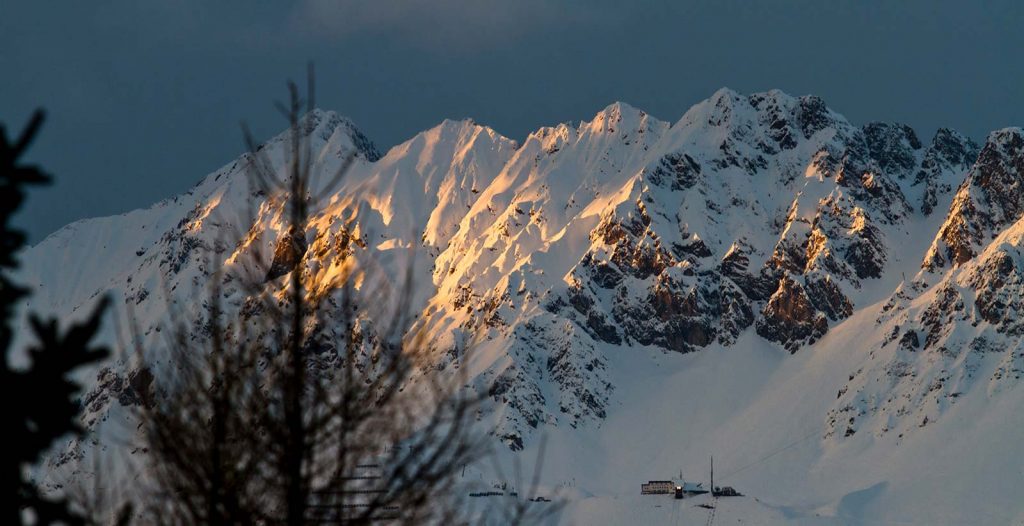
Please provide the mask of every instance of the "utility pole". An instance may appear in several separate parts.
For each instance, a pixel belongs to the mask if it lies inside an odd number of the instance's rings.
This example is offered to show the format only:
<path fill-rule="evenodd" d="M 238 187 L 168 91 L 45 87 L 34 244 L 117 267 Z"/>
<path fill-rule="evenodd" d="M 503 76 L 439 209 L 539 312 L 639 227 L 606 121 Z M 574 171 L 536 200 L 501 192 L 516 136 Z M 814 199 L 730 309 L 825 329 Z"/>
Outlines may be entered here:
<path fill-rule="evenodd" d="M 713 497 L 714 496 L 715 490 L 713 472 L 714 474 L 713 463 L 713 454 L 711 457 L 711 470 L 710 474 L 711 480 L 711 486 L 710 490 Z"/>

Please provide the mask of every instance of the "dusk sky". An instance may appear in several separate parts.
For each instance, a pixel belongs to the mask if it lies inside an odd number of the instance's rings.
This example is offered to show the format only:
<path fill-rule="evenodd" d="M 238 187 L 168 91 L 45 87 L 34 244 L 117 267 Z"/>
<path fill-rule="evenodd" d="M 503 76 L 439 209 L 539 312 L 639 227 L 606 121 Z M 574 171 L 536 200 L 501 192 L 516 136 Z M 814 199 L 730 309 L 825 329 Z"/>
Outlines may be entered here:
<path fill-rule="evenodd" d="M 54 186 L 34 192 L 19 220 L 35 242 L 65 224 L 84 217 L 121 213 L 177 194 L 244 151 L 238 123 L 246 120 L 261 139 L 286 128 L 272 101 L 284 98 L 286 78 L 302 80 L 307 60 L 316 64 L 318 105 L 350 117 L 383 151 L 446 118 L 471 118 L 517 140 L 540 126 L 584 119 L 618 99 L 673 123 L 691 106 L 724 85 L 743 93 L 779 88 L 793 95 L 816 94 L 857 125 L 881 119 L 908 123 L 927 141 L 939 126 L 952 127 L 980 141 L 991 129 L 1024 124 L 1024 8 L 1019 1 L 991 2 L 774 2 L 752 7 L 745 2 L 476 1 L 360 2 L 309 0 L 292 2 L 114 1 L 105 2 L 6 1 L 0 11 L 0 123 L 19 130 L 35 107 L 44 107 L 50 116 L 30 156 L 57 177 Z"/>

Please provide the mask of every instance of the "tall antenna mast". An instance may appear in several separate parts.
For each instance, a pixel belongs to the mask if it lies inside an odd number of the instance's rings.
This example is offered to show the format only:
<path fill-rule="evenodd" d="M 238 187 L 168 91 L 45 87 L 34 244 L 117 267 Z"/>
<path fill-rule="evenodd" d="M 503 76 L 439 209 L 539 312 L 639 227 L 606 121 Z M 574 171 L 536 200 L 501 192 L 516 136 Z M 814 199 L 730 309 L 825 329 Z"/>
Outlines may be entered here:
<path fill-rule="evenodd" d="M 714 483 L 714 479 L 713 472 L 714 474 L 713 463 L 713 454 L 711 457 L 711 471 L 710 475 L 711 479 L 711 486 L 710 490 L 713 497 L 714 496 L 715 488 Z"/>

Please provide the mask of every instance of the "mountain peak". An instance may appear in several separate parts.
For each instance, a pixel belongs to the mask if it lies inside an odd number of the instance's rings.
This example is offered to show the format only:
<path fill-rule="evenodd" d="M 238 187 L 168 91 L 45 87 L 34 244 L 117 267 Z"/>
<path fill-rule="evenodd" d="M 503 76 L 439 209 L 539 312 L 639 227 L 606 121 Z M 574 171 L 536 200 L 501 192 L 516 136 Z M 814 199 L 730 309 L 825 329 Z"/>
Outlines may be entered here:
<path fill-rule="evenodd" d="M 988 136 L 986 142 L 986 147 L 990 145 L 996 147 L 1003 149 L 1009 153 L 1015 153 L 1020 151 L 1024 146 L 1024 130 L 1019 127 L 1008 127 L 992 131 Z"/>
<path fill-rule="evenodd" d="M 618 127 L 636 128 L 640 123 L 648 118 L 647 113 L 625 102 L 617 101 L 610 104 L 596 114 L 590 122 L 585 124 L 594 129 L 613 130 L 618 123 L 623 123 Z"/>
<path fill-rule="evenodd" d="M 354 148 L 357 156 L 371 162 L 378 160 L 382 156 L 374 143 L 358 128 L 352 120 L 333 111 L 315 108 L 299 117 L 298 125 L 301 136 L 310 138 L 317 147 L 327 144 L 333 140 L 339 142 L 339 146 L 345 148 Z M 291 130 L 287 129 L 257 147 L 258 150 L 286 141 L 290 136 Z"/>
<path fill-rule="evenodd" d="M 645 112 L 625 102 L 619 101 L 614 101 L 596 114 L 595 118 L 603 116 L 641 115 L 645 115 Z"/>
<path fill-rule="evenodd" d="M 1020 128 L 1011 127 L 992 131 L 954 199 L 947 218 L 933 242 L 921 267 L 933 271 L 946 267 L 947 260 L 955 268 L 974 258 L 983 244 L 994 238 L 1005 228 L 1019 219 L 1024 212 L 1024 156 L 1024 132 Z"/>
<path fill-rule="evenodd" d="M 488 126 L 477 123 L 474 119 L 470 118 L 458 119 L 459 120 L 446 118 L 439 124 L 429 130 L 428 133 L 438 133 L 442 135 L 461 135 L 467 133 L 484 133 L 495 139 L 507 141 L 513 141 Z"/>
<path fill-rule="evenodd" d="M 736 91 L 728 87 L 723 86 L 714 92 L 708 100 L 717 103 L 721 101 L 728 101 L 739 100 L 742 96 Z"/>
<path fill-rule="evenodd" d="M 774 131 L 789 126 L 799 129 L 806 139 L 824 128 L 847 125 L 845 118 L 829 109 L 822 98 L 812 95 L 794 97 L 778 89 L 755 93 L 745 96 L 727 87 L 723 87 L 716 91 L 712 96 L 690 108 L 680 120 L 680 124 L 703 125 L 714 127 L 743 127 L 759 122 L 768 124 Z"/>
<path fill-rule="evenodd" d="M 953 130 L 948 128 L 939 128 L 933 137 L 929 148 L 948 163 L 964 165 L 971 165 L 977 157 L 980 149 L 979 145 L 972 140 Z"/>
<path fill-rule="evenodd" d="M 394 147 L 383 156 L 388 159 L 396 155 L 403 156 L 413 149 L 424 151 L 433 151 L 439 148 L 445 151 L 454 149 L 463 150 L 475 144 L 479 147 L 503 151 L 514 151 L 518 145 L 515 141 L 504 136 L 487 126 L 482 125 L 469 118 L 456 120 L 452 119 L 445 119 L 433 127 L 418 133 L 410 139 Z"/>

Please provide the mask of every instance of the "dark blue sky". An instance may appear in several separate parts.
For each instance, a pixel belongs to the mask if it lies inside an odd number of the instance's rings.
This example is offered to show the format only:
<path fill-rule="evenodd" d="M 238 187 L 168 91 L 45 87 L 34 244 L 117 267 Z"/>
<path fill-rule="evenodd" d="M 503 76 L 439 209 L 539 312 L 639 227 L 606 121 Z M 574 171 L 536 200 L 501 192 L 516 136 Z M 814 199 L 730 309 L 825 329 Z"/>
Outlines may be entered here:
<path fill-rule="evenodd" d="M 445 118 L 470 117 L 518 140 L 538 126 L 585 119 L 614 100 L 623 100 L 670 122 L 723 85 L 744 93 L 779 88 L 794 95 L 816 93 L 855 123 L 887 119 L 911 124 L 926 141 L 938 126 L 950 126 L 981 140 L 991 129 L 1024 123 L 1024 7 L 1016 1 L 699 2 L 482 0 L 366 1 L 299 0 L 292 2 L 174 0 L 105 2 L 5 0 L 0 8 L 0 121 L 18 128 L 36 106 L 46 107 L 50 117 L 31 155 L 58 177 L 55 186 L 35 192 L 19 219 L 36 241 L 61 226 L 82 217 L 120 213 L 177 194 L 243 151 L 238 122 L 247 120 L 260 138 L 285 128 L 271 101 L 283 98 L 286 78 L 302 78 L 308 59 L 317 65 L 319 106 L 348 115 L 384 150 Z"/>

